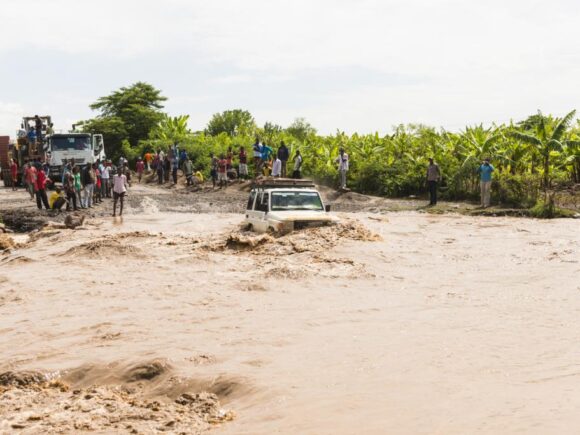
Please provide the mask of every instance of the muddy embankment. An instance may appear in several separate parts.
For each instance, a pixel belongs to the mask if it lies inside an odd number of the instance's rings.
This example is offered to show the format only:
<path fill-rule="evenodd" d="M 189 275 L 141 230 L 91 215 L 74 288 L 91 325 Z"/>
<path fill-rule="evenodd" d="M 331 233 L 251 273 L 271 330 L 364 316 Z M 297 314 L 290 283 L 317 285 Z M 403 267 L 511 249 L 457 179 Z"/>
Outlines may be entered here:
<path fill-rule="evenodd" d="M 87 365 L 61 374 L 45 373 L 34 371 L 8 371 L 0 374 L 0 431 L 10 432 L 16 430 L 20 433 L 71 433 L 88 431 L 136 433 L 170 432 L 187 434 L 200 433 L 211 427 L 233 419 L 236 414 L 221 407 L 219 398 L 236 392 L 239 386 L 237 382 L 225 379 L 205 380 L 180 379 L 170 364 L 161 359 L 134 365 L 111 364 L 104 366 Z"/>

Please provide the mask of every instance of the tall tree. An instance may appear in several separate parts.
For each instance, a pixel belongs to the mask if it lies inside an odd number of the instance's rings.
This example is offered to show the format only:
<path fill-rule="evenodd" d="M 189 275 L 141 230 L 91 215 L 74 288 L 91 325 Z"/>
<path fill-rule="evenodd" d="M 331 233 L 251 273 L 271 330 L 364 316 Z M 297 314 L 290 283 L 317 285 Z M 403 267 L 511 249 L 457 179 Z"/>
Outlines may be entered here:
<path fill-rule="evenodd" d="M 311 124 L 307 122 L 305 118 L 296 118 L 291 125 L 286 128 L 286 131 L 297 139 L 303 142 L 308 136 L 316 134 L 316 130 Z"/>
<path fill-rule="evenodd" d="M 247 134 L 252 134 L 256 127 L 256 125 L 253 117 L 249 111 L 238 109 L 233 110 L 227 110 L 223 112 L 214 114 L 207 126 L 206 131 L 210 136 L 216 136 L 221 133 L 225 133 L 232 136 Z"/>
<path fill-rule="evenodd" d="M 107 151 L 111 155 L 116 157 L 120 151 L 123 140 L 128 140 L 131 147 L 137 146 L 140 140 L 146 139 L 153 128 L 159 123 L 163 116 L 161 110 L 166 97 L 162 96 L 161 92 L 148 83 L 138 82 L 128 87 L 122 87 L 109 95 L 100 98 L 94 103 L 90 105 L 91 109 L 100 112 L 95 118 L 80 122 L 79 125 L 84 131 L 103 134 Z"/>

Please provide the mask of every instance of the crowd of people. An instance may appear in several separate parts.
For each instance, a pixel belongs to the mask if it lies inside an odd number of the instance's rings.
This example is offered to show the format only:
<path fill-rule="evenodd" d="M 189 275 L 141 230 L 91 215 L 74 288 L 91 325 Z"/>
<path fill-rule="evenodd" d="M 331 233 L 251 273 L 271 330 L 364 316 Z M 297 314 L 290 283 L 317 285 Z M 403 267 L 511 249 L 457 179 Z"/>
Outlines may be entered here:
<path fill-rule="evenodd" d="M 31 198 L 36 199 L 37 207 L 56 210 L 60 210 L 66 206 L 66 210 L 75 210 L 89 208 L 101 203 L 106 198 L 113 198 L 113 216 L 116 215 L 117 203 L 120 203 L 120 216 L 123 211 L 124 198 L 131 183 L 131 172 L 126 158 L 120 158 L 117 166 L 110 160 L 80 166 L 73 161 L 63 163 L 61 184 L 48 197 L 47 186 L 54 181 L 48 178 L 49 166 L 38 159 L 24 163 L 20 177 Z M 195 171 L 193 163 L 185 150 L 180 150 L 176 143 L 166 152 L 160 149 L 156 153 L 146 152 L 143 159 L 138 158 L 134 169 L 139 183 L 144 173 L 153 171 L 156 175 L 159 185 L 171 181 L 176 185 L 178 180 L 178 170 L 181 169 L 188 186 L 204 182 L 202 171 Z M 231 147 L 217 157 L 213 152 L 210 157 L 210 175 L 213 187 L 225 188 L 233 180 L 238 179 L 249 180 L 249 156 L 244 146 L 240 146 L 235 150 Z M 290 159 L 290 151 L 283 141 L 276 150 L 257 139 L 252 147 L 253 157 L 253 177 L 264 176 L 288 178 L 288 163 Z M 438 164 L 430 157 L 426 173 L 426 180 L 429 192 L 430 206 L 437 205 L 439 184 L 443 178 Z M 494 168 L 486 158 L 478 168 L 481 191 L 481 207 L 490 206 L 491 181 Z M 349 170 L 349 157 L 344 149 L 340 148 L 336 161 L 341 190 L 347 190 L 347 174 Z M 303 157 L 298 149 L 293 156 L 293 170 L 291 177 L 297 179 L 302 177 Z M 16 160 L 11 160 L 10 173 L 13 189 L 16 189 L 16 184 L 19 177 L 19 170 Z"/>
<path fill-rule="evenodd" d="M 55 180 L 49 178 L 49 166 L 38 159 L 28 161 L 23 165 L 21 175 L 22 185 L 28 192 L 32 200 L 36 199 L 38 209 L 62 210 L 65 205 L 67 211 L 91 208 L 102 203 L 105 198 L 113 198 L 113 216 L 116 215 L 117 203 L 120 203 L 120 215 L 122 215 L 125 195 L 131 179 L 131 173 L 126 159 L 120 159 L 117 165 L 113 164 L 110 160 L 82 165 L 78 165 L 73 161 L 63 161 L 61 185 L 56 185 Z M 16 190 L 19 167 L 13 158 L 10 167 L 13 190 Z M 53 184 L 54 189 L 48 197 L 47 190 Z"/>
<path fill-rule="evenodd" d="M 177 184 L 178 170 L 182 169 L 188 185 L 204 182 L 203 172 L 194 169 L 193 163 L 185 150 L 179 150 L 178 145 L 172 145 L 167 152 L 160 149 L 155 153 L 149 152 L 145 153 L 144 158 L 138 157 L 135 170 L 140 179 L 144 171 L 155 171 L 159 185 L 172 181 L 173 184 Z M 226 187 L 232 180 L 241 179 L 246 180 L 250 178 L 249 166 L 251 159 L 243 145 L 238 147 L 229 147 L 227 151 L 218 155 L 211 153 L 210 158 L 210 175 L 213 187 Z M 288 177 L 288 163 L 290 159 L 290 152 L 287 146 L 282 141 L 275 153 L 273 148 L 257 139 L 252 147 L 253 155 L 253 177 L 261 176 Z M 293 157 L 293 171 L 291 175 L 294 178 L 301 178 L 301 174 L 303 159 L 299 150 Z"/>

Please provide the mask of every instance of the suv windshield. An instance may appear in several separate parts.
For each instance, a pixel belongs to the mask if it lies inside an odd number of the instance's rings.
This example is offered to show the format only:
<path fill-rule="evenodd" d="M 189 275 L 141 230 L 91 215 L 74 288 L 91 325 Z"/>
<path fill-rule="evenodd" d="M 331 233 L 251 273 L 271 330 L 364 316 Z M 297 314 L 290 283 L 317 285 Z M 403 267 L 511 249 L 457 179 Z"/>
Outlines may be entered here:
<path fill-rule="evenodd" d="M 80 136 L 58 137 L 51 137 L 51 150 L 86 150 L 91 149 L 90 136 Z"/>
<path fill-rule="evenodd" d="M 297 210 L 323 210 L 321 198 L 317 192 L 280 191 L 280 192 L 272 192 L 271 210 L 274 211 Z"/>

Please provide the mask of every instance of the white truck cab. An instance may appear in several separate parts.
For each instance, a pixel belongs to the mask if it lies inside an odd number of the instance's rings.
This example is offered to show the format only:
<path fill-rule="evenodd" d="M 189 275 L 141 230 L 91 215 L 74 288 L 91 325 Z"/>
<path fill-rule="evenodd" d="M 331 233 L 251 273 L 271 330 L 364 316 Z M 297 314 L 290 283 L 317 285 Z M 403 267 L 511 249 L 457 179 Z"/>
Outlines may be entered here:
<path fill-rule="evenodd" d="M 248 229 L 259 233 L 270 232 L 282 234 L 298 229 L 335 224 L 340 220 L 329 213 L 331 206 L 325 206 L 321 197 L 314 184 L 308 180 L 280 179 L 264 179 L 255 183 L 250 193 L 246 210 L 244 223 Z"/>
<path fill-rule="evenodd" d="M 88 163 L 94 163 L 98 160 L 102 161 L 106 158 L 103 137 L 101 134 L 94 134 L 75 132 L 67 133 L 54 134 L 47 136 L 47 141 L 46 150 L 49 157 L 50 169 L 50 175 L 53 177 L 61 177 L 65 160 L 69 163 L 73 162 L 78 165 L 84 166 Z"/>

